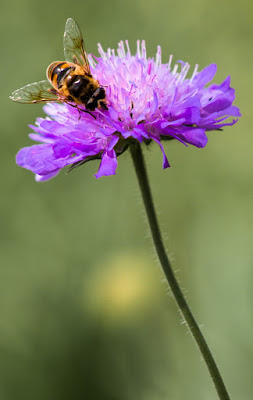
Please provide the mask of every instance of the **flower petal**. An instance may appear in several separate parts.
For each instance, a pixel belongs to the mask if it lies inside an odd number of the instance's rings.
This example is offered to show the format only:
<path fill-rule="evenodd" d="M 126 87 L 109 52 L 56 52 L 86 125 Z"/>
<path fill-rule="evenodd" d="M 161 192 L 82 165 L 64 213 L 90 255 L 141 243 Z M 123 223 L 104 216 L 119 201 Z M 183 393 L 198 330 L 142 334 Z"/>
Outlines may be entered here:
<path fill-rule="evenodd" d="M 97 173 L 95 176 L 96 178 L 100 178 L 102 176 L 114 175 L 116 174 L 117 162 L 117 158 L 116 154 L 114 150 L 110 150 L 112 151 L 105 151 L 103 154 L 98 172 Z"/>
<path fill-rule="evenodd" d="M 192 83 L 199 88 L 202 88 L 209 82 L 213 79 L 217 71 L 217 65 L 215 64 L 211 64 L 198 73 L 196 75 L 194 78 Z"/>
<path fill-rule="evenodd" d="M 60 169 L 58 169 L 51 173 L 45 175 L 41 175 L 35 174 L 35 180 L 38 182 L 46 181 L 54 177 L 59 173 Z"/>
<path fill-rule="evenodd" d="M 161 149 L 163 156 L 163 169 L 165 169 L 169 167 L 170 167 L 170 165 L 166 156 L 164 148 L 161 142 L 157 138 L 153 136 L 152 139 L 158 144 Z"/>
<path fill-rule="evenodd" d="M 179 137 L 180 137 L 186 141 L 186 142 L 195 146 L 199 148 L 201 148 L 205 147 L 208 141 L 208 139 L 205 133 L 205 129 L 191 128 L 193 129 L 188 129 L 179 133 Z"/>

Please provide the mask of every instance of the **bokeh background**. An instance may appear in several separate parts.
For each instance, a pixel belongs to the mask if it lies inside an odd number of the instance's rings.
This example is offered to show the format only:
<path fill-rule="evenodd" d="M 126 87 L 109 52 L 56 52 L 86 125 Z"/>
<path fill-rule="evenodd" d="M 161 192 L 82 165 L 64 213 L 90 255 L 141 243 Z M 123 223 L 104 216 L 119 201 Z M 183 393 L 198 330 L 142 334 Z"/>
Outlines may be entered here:
<path fill-rule="evenodd" d="M 209 135 L 209 142 L 205 149 L 186 148 L 178 142 L 167 142 L 166 151 L 172 168 L 163 171 L 160 150 L 154 146 L 144 153 L 167 247 L 179 280 L 213 351 L 233 399 L 248 400 L 253 399 L 253 212 L 252 114 L 253 8 L 251 0 L 231 1 L 183 0 L 179 2 L 163 0 L 106 1 L 30 0 L 10 0 L 1 5 L 0 39 L 1 43 L 1 165 L 0 336 L 0 400 L 68 400 L 77 399 L 122 400 L 213 400 L 216 395 L 204 365 L 170 295 L 153 250 L 129 153 L 120 156 L 117 176 L 96 180 L 93 175 L 97 170 L 96 161 L 65 175 L 64 171 L 56 178 L 46 183 L 35 183 L 33 174 L 15 165 L 15 155 L 20 148 L 30 144 L 28 124 L 43 114 L 42 106 L 13 104 L 7 97 L 12 91 L 28 83 L 44 79 L 46 67 L 54 60 L 63 58 L 62 39 L 66 18 L 71 16 L 79 22 L 89 52 L 95 53 L 98 41 L 105 47 L 116 47 L 119 39 L 128 39 L 134 51 L 137 38 L 146 39 L 148 54 L 154 55 L 157 43 L 162 46 L 164 63 L 172 52 L 177 59 L 200 65 L 200 69 L 214 61 L 219 65 L 215 82 L 220 83 L 229 74 L 237 94 L 236 102 L 243 115 L 237 125 Z"/>

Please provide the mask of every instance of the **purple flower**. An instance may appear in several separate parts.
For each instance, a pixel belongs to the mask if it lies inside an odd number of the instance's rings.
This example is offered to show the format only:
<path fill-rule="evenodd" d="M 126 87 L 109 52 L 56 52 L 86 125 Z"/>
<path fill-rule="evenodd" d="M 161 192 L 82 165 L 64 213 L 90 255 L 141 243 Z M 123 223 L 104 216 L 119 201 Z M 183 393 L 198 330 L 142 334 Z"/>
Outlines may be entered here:
<path fill-rule="evenodd" d="M 158 47 L 155 59 L 146 57 L 145 41 L 137 42 L 137 54 L 132 56 L 127 41 L 119 43 L 117 53 L 109 48 L 106 53 L 98 44 L 99 57 L 89 56 L 91 71 L 93 75 L 106 90 L 106 95 L 108 110 L 102 110 L 96 109 L 91 115 L 67 104 L 49 103 L 43 108 L 49 117 L 37 119 L 35 126 L 31 126 L 35 133 L 30 135 L 31 139 L 42 143 L 21 149 L 17 155 L 17 164 L 34 172 L 38 181 L 48 180 L 54 176 L 65 166 L 72 165 L 77 166 L 92 159 L 102 159 L 96 177 L 115 174 L 117 166 L 117 157 L 135 140 L 149 144 L 153 141 L 159 145 L 163 154 L 163 168 L 170 167 L 162 144 L 163 140 L 176 139 L 186 145 L 191 144 L 197 147 L 204 147 L 208 140 L 205 132 L 212 130 L 219 130 L 224 126 L 234 124 L 237 120 L 228 121 L 228 117 L 240 117 L 240 111 L 236 106 L 232 105 L 235 98 L 235 91 L 230 86 L 229 76 L 219 85 L 214 84 L 205 87 L 213 78 L 217 69 L 216 64 L 211 64 L 199 72 L 197 64 L 190 78 L 186 78 L 190 68 L 189 64 L 181 61 L 172 68 L 172 55 L 167 64 L 161 64 L 161 48 Z"/>

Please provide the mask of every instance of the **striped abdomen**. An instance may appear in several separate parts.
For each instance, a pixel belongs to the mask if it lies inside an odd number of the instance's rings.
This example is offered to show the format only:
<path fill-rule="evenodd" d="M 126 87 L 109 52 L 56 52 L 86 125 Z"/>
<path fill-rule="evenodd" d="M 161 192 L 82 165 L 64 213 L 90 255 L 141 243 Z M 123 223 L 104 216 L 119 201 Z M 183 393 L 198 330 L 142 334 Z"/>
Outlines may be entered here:
<path fill-rule="evenodd" d="M 67 101 L 85 105 L 86 109 L 93 111 L 99 106 L 104 109 L 107 109 L 105 99 L 105 91 L 91 75 L 85 74 L 81 66 L 75 64 L 64 62 L 54 62 L 48 67 L 47 72 L 48 78 L 58 93 Z"/>
<path fill-rule="evenodd" d="M 51 64 L 50 65 L 47 70 L 47 76 L 49 80 L 52 84 L 55 89 L 57 90 L 61 89 L 64 85 L 65 80 L 70 73 L 71 72 L 75 70 L 75 66 L 76 65 L 65 62 L 55 62 Z"/>

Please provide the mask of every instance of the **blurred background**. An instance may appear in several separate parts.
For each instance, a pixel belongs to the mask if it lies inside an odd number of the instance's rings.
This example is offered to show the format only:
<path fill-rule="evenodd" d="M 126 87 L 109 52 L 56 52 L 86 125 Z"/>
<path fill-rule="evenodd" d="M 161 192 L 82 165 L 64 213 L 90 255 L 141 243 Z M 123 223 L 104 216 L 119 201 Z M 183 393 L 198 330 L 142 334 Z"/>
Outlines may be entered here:
<path fill-rule="evenodd" d="M 253 6 L 249 0 L 233 1 L 183 0 L 179 2 L 134 0 L 56 1 L 9 0 L 1 5 L 1 160 L 0 341 L 0 400 L 58 400 L 83 399 L 116 400 L 212 400 L 217 398 L 205 366 L 182 321 L 165 282 L 153 250 L 129 153 L 120 156 L 117 176 L 95 180 L 94 175 L 98 167 L 95 161 L 77 169 L 67 176 L 63 170 L 58 177 L 46 183 L 36 183 L 32 173 L 16 166 L 15 155 L 20 148 L 31 144 L 28 125 L 44 114 L 41 105 L 22 105 L 13 103 L 7 98 L 12 91 L 26 84 L 45 78 L 46 68 L 52 61 L 63 58 L 62 38 L 66 19 L 70 16 L 77 20 L 82 30 L 88 51 L 97 54 L 97 41 L 105 47 L 115 48 L 119 40 L 128 39 L 134 52 L 137 39 L 145 39 L 149 56 L 154 55 L 158 43 L 162 46 L 164 63 L 172 53 L 175 61 L 180 59 L 202 68 L 213 62 L 219 64 L 215 82 L 220 83 L 230 74 L 237 94 L 236 104 L 240 107 L 243 116 L 235 126 L 225 128 L 223 132 L 209 133 L 209 142 L 205 149 L 186 148 L 178 142 L 166 143 L 166 152 L 172 168 L 162 171 L 162 155 L 157 146 L 145 150 L 145 156 L 153 192 L 168 250 L 181 285 L 214 354 L 233 399 L 248 400 L 253 399 L 253 244 L 253 199 L 252 126 L 250 116 L 252 112 Z"/>

